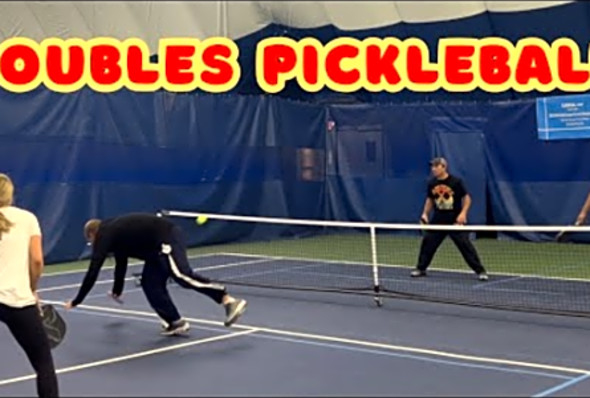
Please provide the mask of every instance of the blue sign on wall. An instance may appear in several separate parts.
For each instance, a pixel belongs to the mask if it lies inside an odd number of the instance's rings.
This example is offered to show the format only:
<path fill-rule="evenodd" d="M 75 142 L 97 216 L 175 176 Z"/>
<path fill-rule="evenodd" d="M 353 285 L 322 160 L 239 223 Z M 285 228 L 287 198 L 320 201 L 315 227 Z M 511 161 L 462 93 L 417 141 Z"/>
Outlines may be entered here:
<path fill-rule="evenodd" d="M 590 138 L 590 95 L 577 95 L 573 96 L 562 96 L 538 98 L 536 102 L 537 123 L 539 139 L 544 140 L 583 139 Z"/>

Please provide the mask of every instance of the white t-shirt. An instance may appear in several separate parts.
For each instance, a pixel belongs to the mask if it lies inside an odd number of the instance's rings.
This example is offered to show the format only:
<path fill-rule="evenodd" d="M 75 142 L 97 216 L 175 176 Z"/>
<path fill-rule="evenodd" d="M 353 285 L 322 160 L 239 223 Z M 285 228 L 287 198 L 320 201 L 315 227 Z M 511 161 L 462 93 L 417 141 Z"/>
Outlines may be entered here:
<path fill-rule="evenodd" d="M 30 240 L 32 236 L 41 236 L 41 231 L 37 217 L 31 212 L 15 207 L 2 207 L 0 211 L 8 219 L 14 224 L 8 233 L 4 233 L 0 239 L 0 303 L 11 307 L 20 308 L 35 304 L 35 298 L 31 290 L 29 270 L 30 265 L 29 260 L 30 254 Z"/>

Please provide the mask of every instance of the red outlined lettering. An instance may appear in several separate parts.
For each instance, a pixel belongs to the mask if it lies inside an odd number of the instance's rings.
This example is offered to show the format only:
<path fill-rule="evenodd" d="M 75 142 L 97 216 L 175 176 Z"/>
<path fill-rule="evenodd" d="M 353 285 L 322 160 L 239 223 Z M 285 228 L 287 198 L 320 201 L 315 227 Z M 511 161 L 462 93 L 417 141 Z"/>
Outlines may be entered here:
<path fill-rule="evenodd" d="M 371 85 L 378 86 L 382 84 L 383 79 L 385 80 L 386 84 L 394 86 L 398 85 L 402 79 L 395 66 L 396 62 L 400 56 L 400 50 L 398 46 L 388 45 L 387 44 L 383 50 L 378 44 L 367 44 L 366 49 L 366 76 L 367 82 Z"/>
<path fill-rule="evenodd" d="M 108 44 L 106 43 L 93 46 L 90 50 L 90 73 L 93 81 L 99 86 L 111 86 L 116 84 L 122 80 L 123 72 L 120 63 L 121 57 L 121 53 L 116 45 Z"/>
<path fill-rule="evenodd" d="M 198 88 L 199 84 L 196 77 L 198 71 L 196 70 L 195 61 L 197 57 L 197 49 L 202 44 L 198 39 L 186 38 L 168 38 L 159 40 L 158 60 L 161 82 L 163 88 L 168 91 L 175 92 L 188 92 L 193 91 Z"/>
<path fill-rule="evenodd" d="M 20 86 L 25 86 L 33 83 L 40 73 L 40 61 L 36 50 L 32 47 L 24 43 L 20 44 L 16 44 L 4 50 L 0 56 L 0 73 L 9 85 Z"/>
<path fill-rule="evenodd" d="M 231 80 L 233 72 L 230 64 L 225 61 L 231 54 L 231 50 L 225 46 L 217 44 L 217 45 L 210 46 L 205 48 L 202 55 L 203 61 L 206 66 L 216 71 L 216 72 L 209 71 L 207 70 L 202 72 L 201 77 L 203 81 L 210 85 L 221 85 L 226 84 Z"/>
<path fill-rule="evenodd" d="M 41 74 L 44 85 L 51 90 L 62 93 L 70 93 L 79 90 L 86 84 L 89 79 L 88 74 L 87 43 L 81 39 L 69 39 L 49 38 L 42 41 L 39 47 L 39 57 L 42 61 L 41 66 Z"/>
<path fill-rule="evenodd" d="M 51 45 L 47 47 L 46 60 L 47 64 L 46 68 L 47 78 L 58 86 L 70 86 L 75 84 L 84 77 L 84 59 L 85 55 L 84 48 L 79 45 L 75 45 L 67 47 L 59 45 Z"/>
<path fill-rule="evenodd" d="M 559 66 L 559 76 L 561 81 L 567 84 L 583 84 L 587 82 L 590 74 L 587 70 L 581 70 L 574 66 L 575 59 L 580 57 L 576 57 L 572 48 L 567 46 L 562 46 L 557 49 L 557 59 Z"/>
<path fill-rule="evenodd" d="M 319 82 L 319 51 L 314 45 L 308 44 L 302 46 L 302 56 L 305 61 L 302 67 L 302 75 L 303 79 L 308 85 L 313 86 L 317 85 Z"/>
<path fill-rule="evenodd" d="M 501 85 L 510 82 L 511 76 L 511 70 L 509 65 L 511 52 L 505 46 L 494 44 L 480 46 L 480 71 L 481 79 L 488 85 Z"/>
<path fill-rule="evenodd" d="M 239 50 L 236 44 L 232 41 L 226 38 L 211 38 L 205 40 L 202 44 L 203 49 L 201 58 L 203 66 L 200 76 L 200 87 L 206 91 L 211 92 L 226 92 L 232 89 L 238 84 L 240 76 L 240 69 L 238 60 L 239 54 Z"/>
<path fill-rule="evenodd" d="M 553 59 L 553 68 L 558 70 L 557 87 L 563 91 L 576 92 L 585 92 L 590 90 L 590 73 L 588 64 L 582 64 L 580 50 L 575 42 L 568 38 L 561 38 L 556 40 L 552 43 Z"/>
<path fill-rule="evenodd" d="M 442 88 L 447 91 L 454 92 L 466 92 L 471 91 L 477 88 L 478 82 L 479 59 L 478 54 L 478 40 L 469 38 L 444 38 L 439 41 L 438 54 L 438 62 L 440 63 L 441 75 L 440 79 Z"/>
<path fill-rule="evenodd" d="M 272 93 L 277 93 L 284 89 L 286 82 L 296 76 L 296 69 L 298 56 L 295 49 L 296 45 L 296 41 L 286 38 L 278 37 L 264 40 L 258 44 L 256 56 L 256 73 L 259 86 L 267 92 Z"/>
<path fill-rule="evenodd" d="M 475 46 L 469 45 L 450 45 L 446 47 L 446 54 L 444 66 L 446 80 L 448 84 L 455 85 L 466 85 L 474 81 L 474 75 L 471 71 L 473 64 L 472 58 L 475 53 Z"/>
<path fill-rule="evenodd" d="M 327 80 L 325 76 L 325 70 L 324 65 L 326 49 L 317 39 L 311 38 L 305 38 L 300 41 L 293 44 L 297 56 L 297 60 L 294 73 L 289 73 L 289 75 L 296 79 L 299 85 L 308 92 L 318 92 L 324 87 Z"/>
<path fill-rule="evenodd" d="M 323 58 L 322 78 L 325 86 L 333 90 L 346 93 L 357 91 L 363 87 L 363 76 L 360 71 L 366 63 L 364 59 L 363 43 L 355 38 L 342 37 L 331 41 L 324 47 Z"/>
<path fill-rule="evenodd" d="M 347 70 L 343 69 L 342 64 L 345 59 L 354 59 L 358 56 L 360 51 L 356 46 L 348 44 L 342 44 L 331 49 L 326 56 L 326 72 L 331 81 L 338 85 L 351 85 L 359 81 L 360 77 L 360 72 L 354 68 Z"/>
<path fill-rule="evenodd" d="M 151 85 L 157 82 L 159 78 L 159 74 L 156 70 L 152 70 L 145 68 L 144 57 L 145 54 L 139 46 L 135 45 L 132 45 L 127 48 L 127 56 L 128 76 L 130 81 L 138 85 Z"/>
<path fill-rule="evenodd" d="M 184 92 L 193 90 L 198 87 L 210 92 L 219 92 L 228 91 L 237 85 L 240 75 L 240 67 L 238 61 L 239 50 L 233 41 L 226 38 L 211 38 L 201 42 L 195 39 L 176 38 L 160 40 L 158 61 L 150 62 L 151 51 L 142 40 L 134 38 L 121 41 L 113 38 L 101 37 L 88 40 L 49 38 L 44 40 L 39 44 L 30 39 L 17 37 L 8 39 L 0 43 L 0 87 L 13 92 L 25 92 L 33 90 L 42 83 L 51 90 L 64 93 L 72 92 L 80 89 L 86 85 L 96 91 L 106 93 L 116 91 L 124 87 L 133 91 L 145 92 L 158 90 L 162 88 L 174 92 Z"/>
<path fill-rule="evenodd" d="M 406 79 L 405 74 L 405 50 L 403 42 L 396 38 L 387 38 L 383 39 L 373 38 L 367 38 L 360 43 L 363 49 L 364 56 L 363 60 L 364 64 L 362 71 L 364 88 L 369 91 L 374 92 L 384 91 L 390 93 L 395 93 L 402 90 Z"/>
<path fill-rule="evenodd" d="M 352 92 L 360 90 L 395 92 L 405 89 L 421 92 L 431 92 L 442 88 L 447 91 L 464 92 L 480 89 L 491 92 L 500 92 L 508 90 L 548 92 L 558 88 L 563 91 L 582 92 L 590 90 L 590 66 L 588 61 L 582 61 L 578 44 L 568 38 L 557 39 L 551 45 L 539 38 L 530 37 L 512 43 L 502 38 L 444 38 L 439 40 L 436 61 L 431 61 L 428 46 L 421 39 L 369 38 L 363 40 L 347 37 L 340 37 L 324 45 L 316 39 L 308 38 L 298 41 L 282 37 L 264 39 L 258 44 L 256 54 L 256 79 L 261 88 L 268 93 L 277 93 L 284 89 L 287 81 L 295 79 L 304 90 L 316 92 L 326 87 L 339 92 Z M 156 52 L 139 39 L 120 40 L 101 37 L 88 40 L 48 38 L 39 43 L 27 38 L 13 37 L 0 43 L 0 87 L 13 92 L 28 92 L 43 84 L 52 90 L 65 93 L 78 90 L 85 86 L 100 92 L 112 92 L 123 88 L 143 92 L 163 89 L 174 92 L 188 92 L 198 88 L 208 92 L 227 92 L 236 86 L 241 75 L 238 46 L 228 38 L 210 38 L 203 41 L 187 38 L 161 39 Z M 149 61 L 152 53 L 158 53 L 157 61 Z"/>
<path fill-rule="evenodd" d="M 195 55 L 196 48 L 192 46 L 182 45 L 172 45 L 167 48 L 165 62 L 166 80 L 173 85 L 186 85 L 194 80 L 194 74 L 191 70 L 193 67 L 193 62 L 191 58 Z"/>
<path fill-rule="evenodd" d="M 521 85 L 528 85 L 532 78 L 545 85 L 550 84 L 552 80 L 551 69 L 548 62 L 547 55 L 543 49 L 535 45 L 528 45 L 522 48 L 516 67 L 515 78 L 517 83 Z"/>
<path fill-rule="evenodd" d="M 395 38 L 359 40 L 345 37 L 336 39 L 324 45 L 311 37 L 298 42 L 291 39 L 275 38 L 264 40 L 258 45 L 256 74 L 260 87 L 271 93 L 276 93 L 284 89 L 286 80 L 296 79 L 302 88 L 310 92 L 316 92 L 325 87 L 341 92 L 352 92 L 363 88 L 373 92 L 383 91 L 396 92 L 405 89 L 422 92 L 431 92 L 442 88 L 448 91 L 468 92 L 479 88 L 491 92 L 501 92 L 511 89 L 522 91 L 538 90 L 545 93 L 559 86 L 575 92 L 574 86 L 587 82 L 590 90 L 590 67 L 579 60 L 579 52 L 573 43 L 551 47 L 541 39 L 533 38 L 521 39 L 516 45 L 503 38 L 493 37 L 480 39 L 470 38 L 444 38 L 439 41 L 436 62 L 430 60 L 428 46 L 420 39 L 412 38 L 401 41 Z"/>
<path fill-rule="evenodd" d="M 405 39 L 404 44 L 406 48 L 406 76 L 407 80 L 406 85 L 410 90 L 418 92 L 429 92 L 434 91 L 440 87 L 440 75 L 436 64 L 430 64 L 429 59 L 429 53 L 427 45 L 421 40 L 415 38 Z"/>

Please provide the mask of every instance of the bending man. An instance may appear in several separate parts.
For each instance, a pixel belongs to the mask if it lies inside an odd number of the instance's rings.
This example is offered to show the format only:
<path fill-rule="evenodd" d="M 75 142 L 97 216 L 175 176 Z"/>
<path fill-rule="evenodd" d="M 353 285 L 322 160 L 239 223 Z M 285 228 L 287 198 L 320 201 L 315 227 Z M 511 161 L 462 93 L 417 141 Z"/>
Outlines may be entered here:
<path fill-rule="evenodd" d="M 136 258 L 144 261 L 141 286 L 150 305 L 164 322 L 162 335 L 180 335 L 189 330 L 190 326 L 186 320 L 182 319 L 167 290 L 167 281 L 171 277 L 182 287 L 192 289 L 209 297 L 217 303 L 223 305 L 226 313 L 225 326 L 229 327 L 242 315 L 246 308 L 246 301 L 233 298 L 227 292 L 224 286 L 212 283 L 206 278 L 195 273 L 191 268 L 188 260 L 185 246 L 180 228 L 167 219 L 149 214 L 130 214 L 102 221 L 97 219 L 88 220 L 84 228 L 84 235 L 93 248 L 90 266 L 77 296 L 65 305 L 68 309 L 78 306 L 85 298 L 95 284 L 101 268 L 109 253 L 113 253 L 115 260 L 114 283 L 111 296 L 118 301 L 123 291 L 128 263 L 128 258 Z"/>

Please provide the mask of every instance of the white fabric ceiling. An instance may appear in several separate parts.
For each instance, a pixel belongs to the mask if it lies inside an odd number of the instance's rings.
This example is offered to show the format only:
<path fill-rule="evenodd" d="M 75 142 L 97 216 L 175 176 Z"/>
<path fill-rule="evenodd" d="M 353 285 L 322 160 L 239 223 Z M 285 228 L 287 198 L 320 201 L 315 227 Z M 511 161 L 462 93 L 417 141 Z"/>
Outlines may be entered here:
<path fill-rule="evenodd" d="M 119 38 L 138 37 L 147 42 L 153 52 L 157 47 L 158 39 L 162 37 L 188 36 L 199 38 L 222 35 L 236 39 L 259 30 L 272 23 L 277 23 L 299 28 L 309 28 L 332 24 L 344 30 L 366 29 L 390 25 L 403 21 L 410 23 L 442 21 L 472 16 L 486 11 L 499 12 L 523 11 L 560 5 L 572 1 L 448 1 L 418 1 L 414 2 L 398 1 L 379 2 L 363 1 L 352 2 L 292 1 L 276 1 L 272 2 L 256 1 L 179 2 L 141 1 L 120 2 L 104 1 L 79 1 L 63 2 L 41 1 L 10 1 L 0 3 L 0 35 L 2 39 L 14 36 L 25 36 L 37 40 L 49 37 L 72 37 L 89 38 L 99 36 L 109 36 Z"/>

